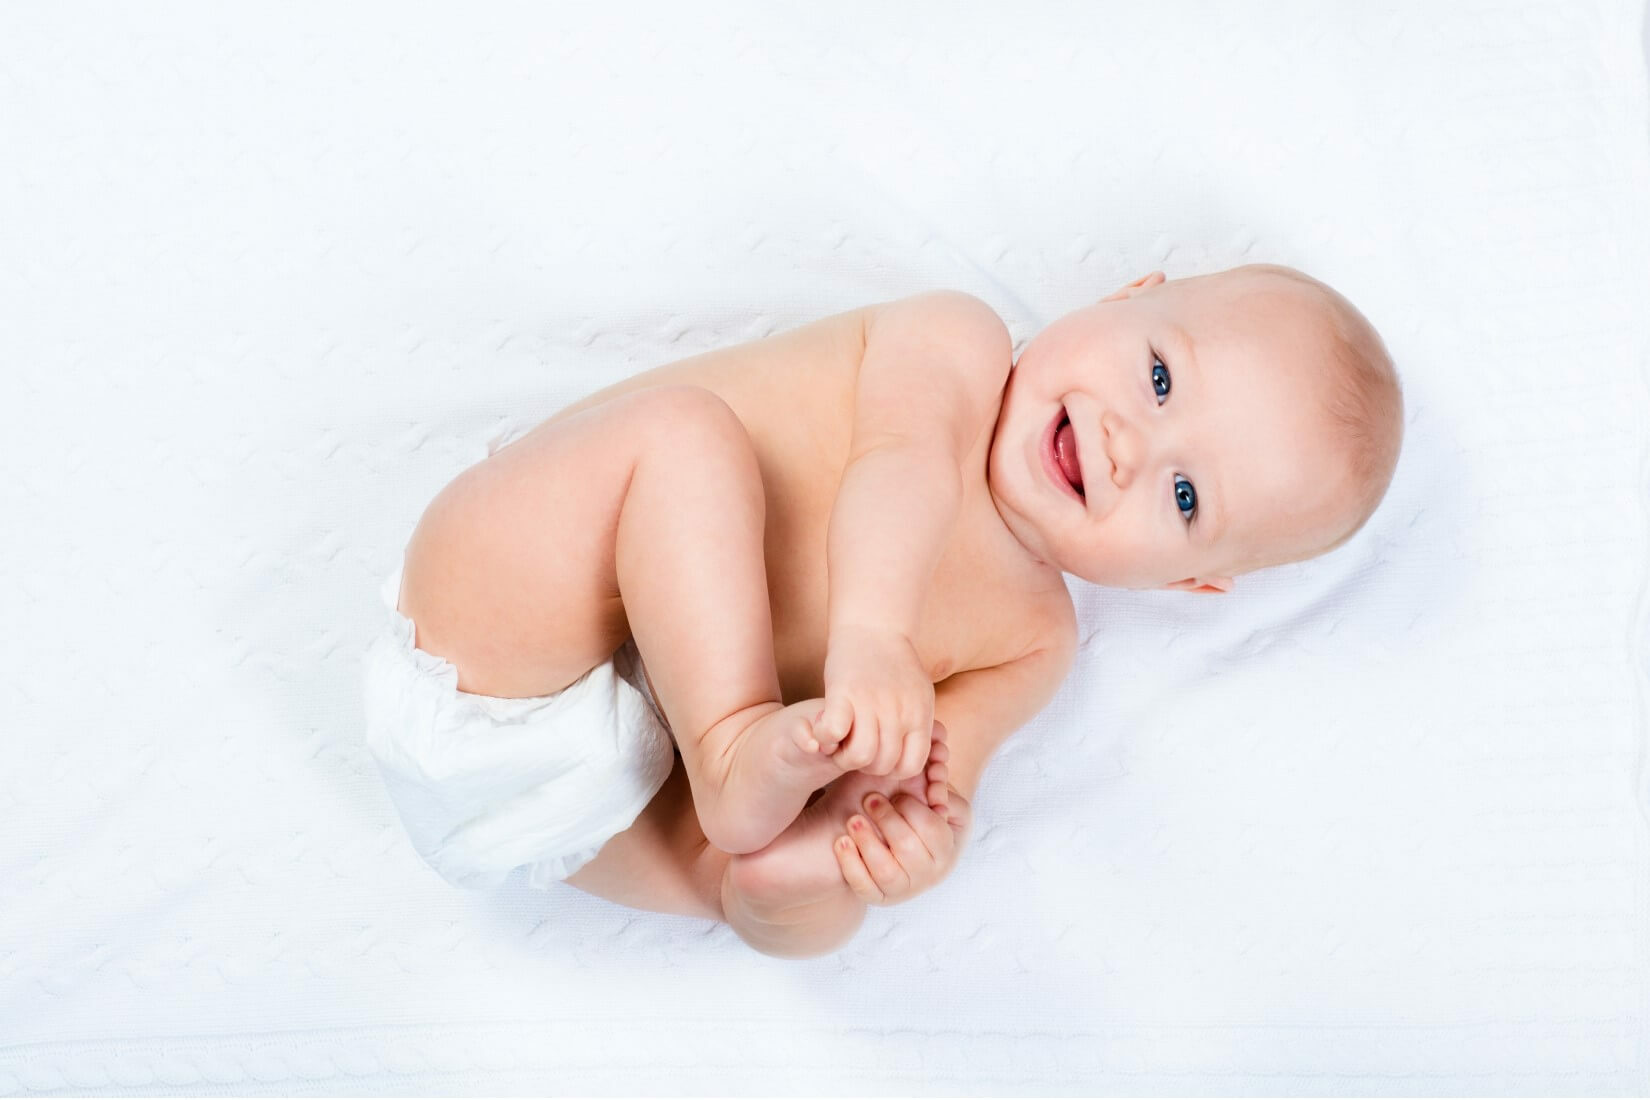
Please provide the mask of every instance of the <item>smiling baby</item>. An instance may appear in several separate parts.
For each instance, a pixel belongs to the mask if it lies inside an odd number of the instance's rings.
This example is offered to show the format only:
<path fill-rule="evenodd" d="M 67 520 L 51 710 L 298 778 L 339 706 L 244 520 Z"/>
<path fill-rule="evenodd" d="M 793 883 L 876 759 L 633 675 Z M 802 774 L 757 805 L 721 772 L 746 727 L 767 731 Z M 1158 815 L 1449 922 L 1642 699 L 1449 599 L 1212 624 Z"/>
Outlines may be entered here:
<path fill-rule="evenodd" d="M 454 882 L 463 870 L 450 837 L 484 820 L 496 867 L 537 866 L 579 888 L 635 907 L 724 919 L 757 950 L 790 958 L 830 952 L 854 934 L 868 904 L 895 904 L 935 885 L 954 867 L 971 825 L 970 798 L 994 750 L 1050 701 L 1075 657 L 1077 626 L 1064 575 L 1114 587 L 1224 593 L 1246 572 L 1325 554 L 1357 534 L 1385 495 L 1401 447 L 1404 401 L 1390 357 L 1370 322 L 1333 288 L 1287 267 L 1255 265 L 1178 280 L 1154 272 L 1047 325 L 1014 360 L 1006 326 L 983 300 L 940 290 L 858 309 L 650 370 L 571 405 L 452 481 L 427 509 L 407 548 L 395 622 L 404 632 L 369 658 L 406 674 L 378 680 L 382 696 L 438 664 L 457 674 L 421 713 L 368 698 L 369 740 L 423 857 Z M 445 781 L 425 764 L 436 746 L 450 757 L 507 704 L 531 699 L 536 742 L 605 768 L 565 774 L 430 824 Z M 595 704 L 633 688 L 668 728 L 674 754 Z M 486 787 L 474 777 L 520 767 L 490 757 L 468 772 L 471 794 Z M 613 672 L 625 646 L 636 656 L 631 678 Z M 558 839 L 510 846 L 509 835 Z"/>

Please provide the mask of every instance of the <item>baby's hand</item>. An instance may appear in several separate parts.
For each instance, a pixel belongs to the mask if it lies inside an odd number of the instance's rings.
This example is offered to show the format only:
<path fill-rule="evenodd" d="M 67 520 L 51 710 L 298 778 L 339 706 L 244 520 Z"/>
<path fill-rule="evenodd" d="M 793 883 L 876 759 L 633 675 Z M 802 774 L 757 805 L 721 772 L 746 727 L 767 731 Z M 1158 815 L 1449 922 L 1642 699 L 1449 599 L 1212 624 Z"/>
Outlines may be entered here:
<path fill-rule="evenodd" d="M 920 774 L 928 757 L 936 693 L 910 639 L 897 632 L 852 624 L 831 629 L 824 668 L 825 706 L 813 725 L 820 752 L 831 756 L 844 772 L 857 771 L 903 779 Z"/>
<path fill-rule="evenodd" d="M 904 902 L 939 883 L 953 868 L 971 824 L 971 804 L 948 785 L 943 805 L 937 808 L 903 791 L 895 794 L 892 802 L 877 792 L 864 796 L 865 816 L 855 815 L 848 820 L 848 836 L 836 839 L 833 848 L 845 882 L 858 898 L 870 905 L 889 906 Z"/>

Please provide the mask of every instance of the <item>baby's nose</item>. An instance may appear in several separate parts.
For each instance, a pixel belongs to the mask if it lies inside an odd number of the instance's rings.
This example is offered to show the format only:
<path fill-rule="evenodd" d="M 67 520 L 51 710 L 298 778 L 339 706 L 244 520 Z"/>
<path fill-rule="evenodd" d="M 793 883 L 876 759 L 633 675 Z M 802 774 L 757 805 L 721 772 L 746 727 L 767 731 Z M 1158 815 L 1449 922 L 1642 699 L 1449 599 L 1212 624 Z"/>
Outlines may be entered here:
<path fill-rule="evenodd" d="M 1130 481 L 1137 457 L 1132 432 L 1116 415 L 1108 411 L 1101 415 L 1102 443 L 1100 461 L 1106 465 L 1096 472 L 1109 475 L 1118 488 L 1126 488 Z"/>

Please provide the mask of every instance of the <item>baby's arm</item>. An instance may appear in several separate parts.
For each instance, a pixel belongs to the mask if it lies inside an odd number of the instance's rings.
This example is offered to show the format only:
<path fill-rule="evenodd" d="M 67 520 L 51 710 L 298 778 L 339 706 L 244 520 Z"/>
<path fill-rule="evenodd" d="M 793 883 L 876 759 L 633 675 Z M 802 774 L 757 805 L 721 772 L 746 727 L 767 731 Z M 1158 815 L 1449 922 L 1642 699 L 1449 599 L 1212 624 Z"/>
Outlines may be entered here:
<path fill-rule="evenodd" d="M 829 590 L 825 709 L 816 729 L 822 746 L 839 753 L 839 767 L 905 778 L 923 769 L 934 696 L 914 648 L 920 616 L 936 568 L 957 521 L 962 497 L 962 465 L 982 433 L 991 431 L 1011 362 L 1011 344 L 1000 318 L 982 301 L 958 292 L 938 291 L 886 304 L 870 318 L 857 379 L 852 444 L 830 517 L 827 546 Z"/>

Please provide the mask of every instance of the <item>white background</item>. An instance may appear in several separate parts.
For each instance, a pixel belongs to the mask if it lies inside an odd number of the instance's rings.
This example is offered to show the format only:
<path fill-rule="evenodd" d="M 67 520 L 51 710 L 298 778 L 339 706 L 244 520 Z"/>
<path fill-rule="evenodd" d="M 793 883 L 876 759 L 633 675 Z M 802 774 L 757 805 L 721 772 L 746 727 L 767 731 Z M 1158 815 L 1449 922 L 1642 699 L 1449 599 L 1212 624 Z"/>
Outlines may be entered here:
<path fill-rule="evenodd" d="M 7 5 L 0 15 L 0 564 L 0 709 L 9 725 L 0 797 L 0 1092 L 944 1092 L 1633 1094 L 1650 1088 L 1650 855 L 1645 810 L 1650 174 L 1639 2 L 1570 4 L 864 6 L 526 7 Z M 430 496 L 480 454 L 483 441 L 635 370 L 918 289 L 954 285 L 992 302 L 1021 346 L 1047 322 L 1159 266 L 1175 277 L 1252 260 L 1294 263 L 1347 292 L 1386 334 L 1407 387 L 1406 453 L 1382 511 L 1335 555 L 1243 579 L 1229 598 L 1074 588 L 1085 641 L 1069 682 L 987 771 L 966 860 L 939 890 L 870 918 L 842 953 L 795 964 L 752 956 L 723 926 L 624 910 L 570 890 L 457 894 L 416 861 L 359 740 L 359 655 L 380 624 L 375 594 Z"/>

